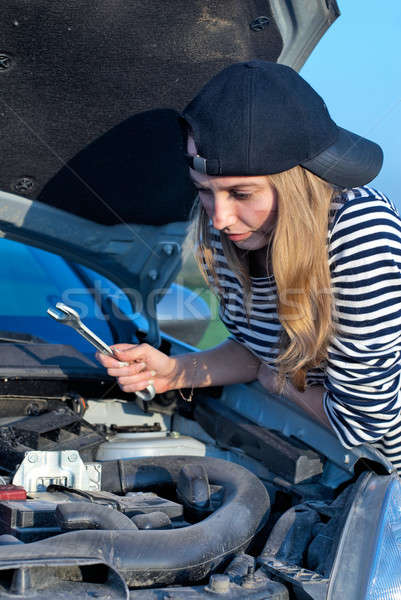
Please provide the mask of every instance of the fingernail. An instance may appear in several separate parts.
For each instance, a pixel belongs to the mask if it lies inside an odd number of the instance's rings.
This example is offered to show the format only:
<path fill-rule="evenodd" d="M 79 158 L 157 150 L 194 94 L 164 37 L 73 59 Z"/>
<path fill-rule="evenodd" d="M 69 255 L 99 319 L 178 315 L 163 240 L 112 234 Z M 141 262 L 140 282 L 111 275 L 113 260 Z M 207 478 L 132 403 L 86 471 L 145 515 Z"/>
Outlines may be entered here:
<path fill-rule="evenodd" d="M 154 370 L 153 370 L 150 372 L 151 376 L 155 376 L 156 375 L 156 371 Z"/>
<path fill-rule="evenodd" d="M 148 385 L 152 385 L 154 382 L 154 380 L 152 379 L 148 381 Z"/>
<path fill-rule="evenodd" d="M 129 363 L 125 362 L 119 362 L 118 365 L 120 368 L 129 366 Z"/>

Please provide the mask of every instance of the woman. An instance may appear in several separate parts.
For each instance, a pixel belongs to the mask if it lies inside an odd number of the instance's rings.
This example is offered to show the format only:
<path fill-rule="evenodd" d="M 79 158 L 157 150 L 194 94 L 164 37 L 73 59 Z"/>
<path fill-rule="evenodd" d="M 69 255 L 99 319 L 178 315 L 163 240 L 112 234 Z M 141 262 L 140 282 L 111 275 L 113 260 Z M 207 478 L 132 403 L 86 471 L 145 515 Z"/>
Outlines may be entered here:
<path fill-rule="evenodd" d="M 208 351 L 169 357 L 147 345 L 117 345 L 121 362 L 105 356 L 97 356 L 125 392 L 135 392 L 153 383 L 157 392 L 183 388 L 200 387 L 258 380 L 269 392 L 281 392 L 323 425 L 334 430 L 345 448 L 372 441 L 401 470 L 401 411 L 400 381 L 401 359 L 401 222 L 392 204 L 381 194 L 363 186 L 376 176 L 382 165 L 382 152 L 376 144 L 338 127 L 330 117 L 322 98 L 294 71 L 286 66 L 260 61 L 232 65 L 218 74 L 206 85 L 184 111 L 190 175 L 200 194 L 192 228 L 200 266 L 221 300 L 221 316 L 232 336 L 221 345 Z"/>

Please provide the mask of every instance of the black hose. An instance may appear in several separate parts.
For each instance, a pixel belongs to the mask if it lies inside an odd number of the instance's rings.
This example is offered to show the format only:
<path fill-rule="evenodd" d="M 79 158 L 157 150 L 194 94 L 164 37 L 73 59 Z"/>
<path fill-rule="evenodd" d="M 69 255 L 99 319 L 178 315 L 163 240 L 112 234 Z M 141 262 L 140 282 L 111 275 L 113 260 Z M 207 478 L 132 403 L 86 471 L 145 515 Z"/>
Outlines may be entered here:
<path fill-rule="evenodd" d="M 118 511 L 102 505 L 85 502 L 72 502 L 59 504 L 55 512 L 56 519 L 61 529 L 65 531 L 84 529 L 121 530 L 138 530 L 138 527 L 132 522 L 130 518 Z"/>
<path fill-rule="evenodd" d="M 224 487 L 224 499 L 221 507 L 199 523 L 186 527 L 171 530 L 105 531 L 75 531 L 28 544 L 0 547 L 0 567 L 5 567 L 17 560 L 26 561 L 34 557 L 36 565 L 50 557 L 69 558 L 97 557 L 117 569 L 131 587 L 187 583 L 198 581 L 223 562 L 247 547 L 270 508 L 269 498 L 266 489 L 257 477 L 241 466 L 217 458 L 172 456 L 118 461 L 107 461 L 103 463 L 104 484 L 103 489 L 116 492 L 124 492 L 156 486 L 175 485 L 181 468 L 186 464 L 202 465 L 206 470 L 210 483 Z"/>

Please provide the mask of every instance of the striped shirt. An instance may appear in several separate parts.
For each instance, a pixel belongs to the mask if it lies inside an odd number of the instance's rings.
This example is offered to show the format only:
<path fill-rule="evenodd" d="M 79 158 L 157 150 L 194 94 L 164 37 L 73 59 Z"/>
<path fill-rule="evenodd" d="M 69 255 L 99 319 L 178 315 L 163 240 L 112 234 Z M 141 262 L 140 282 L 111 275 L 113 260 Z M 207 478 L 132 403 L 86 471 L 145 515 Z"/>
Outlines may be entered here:
<path fill-rule="evenodd" d="M 323 385 L 325 389 L 323 400 L 325 410 L 333 428 L 344 447 L 348 448 L 365 443 L 373 443 L 401 472 L 401 402 L 400 383 L 401 361 L 401 220 L 394 206 L 385 196 L 368 187 L 347 190 L 333 200 L 328 238 L 328 253 L 336 315 L 336 331 L 329 345 L 327 362 L 307 373 L 307 385 Z M 282 329 L 277 312 L 277 291 L 273 275 L 259 278 L 251 277 L 251 302 L 249 320 L 245 312 L 242 287 L 239 280 L 229 268 L 221 246 L 219 233 L 212 229 L 212 244 L 215 250 L 216 272 L 224 292 L 224 308 L 220 307 L 220 316 L 232 336 L 273 369 L 279 350 L 279 340 Z"/>

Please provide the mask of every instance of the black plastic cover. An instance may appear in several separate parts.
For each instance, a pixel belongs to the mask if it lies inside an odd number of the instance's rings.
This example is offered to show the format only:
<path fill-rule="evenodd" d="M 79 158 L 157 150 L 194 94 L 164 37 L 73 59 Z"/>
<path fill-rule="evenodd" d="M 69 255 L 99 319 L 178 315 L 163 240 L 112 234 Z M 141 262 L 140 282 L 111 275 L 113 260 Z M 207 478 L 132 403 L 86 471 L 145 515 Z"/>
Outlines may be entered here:
<path fill-rule="evenodd" d="M 206 431 L 219 443 L 224 447 L 232 447 L 239 448 L 248 455 L 259 460 L 274 473 L 281 476 L 291 483 L 297 484 L 321 473 L 323 468 L 323 462 L 320 456 L 315 452 L 296 440 L 287 440 L 282 436 L 267 429 L 251 422 L 244 417 L 225 407 L 221 408 L 211 400 L 205 398 L 195 407 L 195 418 Z"/>
<path fill-rule="evenodd" d="M 64 403 L 60 402 L 59 407 L 41 414 L 12 421 L 8 424 L 0 426 L 0 465 L 3 470 L 13 473 L 24 458 L 26 453 L 32 450 L 45 451 L 78 450 L 83 460 L 94 460 L 97 448 L 106 438 L 91 424 L 68 408 Z"/>
<path fill-rule="evenodd" d="M 25 543 L 43 539 L 62 532 L 55 517 L 56 504 L 52 502 L 28 499 L 24 501 L 8 501 L 0 502 L 0 531 L 4 534 L 10 534 L 14 536 L 19 540 Z"/>

